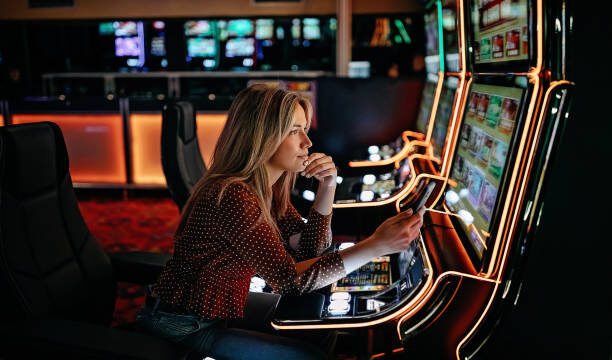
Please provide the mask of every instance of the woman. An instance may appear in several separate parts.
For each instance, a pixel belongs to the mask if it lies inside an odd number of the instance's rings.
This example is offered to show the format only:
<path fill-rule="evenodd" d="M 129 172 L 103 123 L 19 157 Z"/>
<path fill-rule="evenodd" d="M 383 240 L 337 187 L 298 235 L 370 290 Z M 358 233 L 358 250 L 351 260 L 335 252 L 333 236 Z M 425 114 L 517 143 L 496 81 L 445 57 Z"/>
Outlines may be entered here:
<path fill-rule="evenodd" d="M 320 153 L 308 154 L 311 143 L 307 135 L 312 111 L 309 102 L 295 93 L 263 85 L 254 85 L 238 93 L 230 108 L 227 121 L 217 143 L 210 169 L 195 187 L 183 211 L 175 237 L 174 254 L 165 267 L 138 317 L 139 326 L 167 339 L 218 359 L 321 358 L 323 352 L 305 343 L 273 335 L 223 327 L 223 320 L 243 317 L 251 277 L 257 273 L 279 294 L 301 294 L 330 284 L 376 257 L 406 249 L 418 235 L 422 220 L 422 214 L 401 213 L 385 221 L 372 236 L 345 250 L 320 255 L 331 245 L 330 223 L 337 173 L 332 158 Z M 297 173 L 318 179 L 319 187 L 306 224 L 288 199 Z"/>

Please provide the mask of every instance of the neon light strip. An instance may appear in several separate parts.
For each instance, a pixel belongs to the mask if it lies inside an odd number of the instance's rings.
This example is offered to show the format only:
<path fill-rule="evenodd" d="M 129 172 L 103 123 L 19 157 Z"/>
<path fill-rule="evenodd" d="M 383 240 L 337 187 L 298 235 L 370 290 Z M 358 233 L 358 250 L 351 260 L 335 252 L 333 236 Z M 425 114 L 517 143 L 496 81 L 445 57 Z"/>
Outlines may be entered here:
<path fill-rule="evenodd" d="M 499 270 L 497 273 L 497 280 L 487 304 L 481 315 L 459 343 L 456 348 L 456 358 L 460 360 L 461 358 L 459 353 L 460 349 L 474 333 L 481 323 L 488 312 L 494 299 L 500 284 L 503 271 L 507 260 L 507 256 L 509 249 L 510 241 L 506 241 L 503 255 L 501 258 L 501 262 Z M 542 69 L 543 45 L 543 31 L 542 8 L 542 0 L 537 0 L 536 12 L 537 22 L 536 28 L 537 36 L 537 58 L 536 67 L 529 72 L 535 79 L 534 94 L 539 93 L 539 75 Z M 523 193 L 525 189 L 525 179 L 524 177 L 519 194 L 519 198 L 523 198 Z M 518 211 L 515 211 L 514 221 L 508 234 L 512 234 L 513 229 L 516 224 L 516 218 L 518 215 Z M 517 170 L 517 166 L 515 166 L 512 180 L 510 186 L 510 190 L 512 189 Z M 534 103 L 531 103 L 528 115 L 532 115 Z M 494 249 L 496 251 L 501 234 L 498 235 Z M 524 139 L 522 139 L 521 146 L 522 147 Z M 504 209 L 504 217 L 507 209 Z M 509 205 L 507 200 L 506 205 Z"/>
<path fill-rule="evenodd" d="M 366 327 L 379 324 L 398 317 L 403 312 L 411 308 L 417 302 L 419 298 L 429 290 L 433 282 L 433 276 L 429 276 L 423 288 L 414 299 L 400 309 L 380 319 L 370 321 L 362 323 L 348 323 L 326 324 L 298 325 L 279 325 L 272 322 L 270 323 L 275 329 L 280 330 L 307 329 L 324 329 L 347 328 L 353 328 Z M 432 275 L 433 269 L 426 251 L 423 251 L 425 258 L 425 266 Z M 419 240 L 421 244 L 421 248 L 424 249 L 424 243 L 421 236 Z"/>
<path fill-rule="evenodd" d="M 443 35 L 442 16 L 442 4 L 441 0 L 437 0 L 436 4 L 437 6 L 438 23 L 439 41 L 440 72 L 443 73 L 445 70 L 445 54 L 443 40 L 444 33 Z"/>
<path fill-rule="evenodd" d="M 402 189 L 392 196 L 383 200 L 374 202 L 352 203 L 347 203 L 333 204 L 332 207 L 335 208 L 368 207 L 380 206 L 391 203 L 395 201 L 401 201 L 406 195 L 412 191 L 420 179 L 429 178 L 442 181 L 445 181 L 445 178 L 439 176 L 423 173 L 421 173 L 410 180 Z M 414 154 L 408 159 L 412 175 L 416 173 L 412 161 L 413 159 L 420 158 L 430 160 L 430 158 L 424 155 Z"/>

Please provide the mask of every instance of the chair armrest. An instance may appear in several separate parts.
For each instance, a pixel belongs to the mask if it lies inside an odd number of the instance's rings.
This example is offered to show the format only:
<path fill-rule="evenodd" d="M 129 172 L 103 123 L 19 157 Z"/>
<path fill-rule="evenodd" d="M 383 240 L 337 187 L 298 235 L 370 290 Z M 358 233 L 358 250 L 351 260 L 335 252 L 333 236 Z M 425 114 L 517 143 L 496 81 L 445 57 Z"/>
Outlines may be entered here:
<path fill-rule="evenodd" d="M 0 354 L 13 355 L 23 358 L 34 358 L 40 356 L 46 358 L 79 359 L 178 359 L 183 357 L 187 351 L 179 348 L 163 339 L 147 334 L 122 330 L 99 325 L 54 318 L 26 320 L 18 323 L 0 323 Z"/>
<path fill-rule="evenodd" d="M 170 254 L 139 251 L 127 251 L 125 252 L 118 252 L 108 253 L 112 263 L 117 281 L 127 282 L 144 285 L 154 283 L 157 279 L 166 263 L 170 259 Z"/>

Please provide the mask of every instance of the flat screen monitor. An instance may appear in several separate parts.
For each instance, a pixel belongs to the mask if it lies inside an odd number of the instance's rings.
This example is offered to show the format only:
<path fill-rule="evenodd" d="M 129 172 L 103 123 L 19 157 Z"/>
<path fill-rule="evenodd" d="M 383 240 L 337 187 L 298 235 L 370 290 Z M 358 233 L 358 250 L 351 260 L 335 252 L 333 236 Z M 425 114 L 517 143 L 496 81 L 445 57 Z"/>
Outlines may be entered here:
<path fill-rule="evenodd" d="M 529 53 L 528 0 L 471 0 L 472 44 L 475 64 L 497 63 L 521 60 L 528 60 Z"/>
<path fill-rule="evenodd" d="M 321 36 L 320 20 L 316 18 L 303 18 L 303 38 L 307 40 L 320 40 Z"/>
<path fill-rule="evenodd" d="M 184 31 L 186 36 L 197 36 L 208 37 L 214 35 L 214 22 L 206 20 L 197 20 L 195 21 L 189 21 L 185 22 L 184 27 Z"/>
<path fill-rule="evenodd" d="M 154 56 L 166 56 L 165 42 L 165 38 L 162 36 L 156 36 L 151 39 L 151 55 Z"/>
<path fill-rule="evenodd" d="M 474 83 L 470 91 L 462 125 L 460 130 L 457 147 L 450 174 L 451 180 L 445 194 L 445 203 L 452 212 L 456 214 L 462 227 L 479 259 L 482 259 L 498 200 L 505 167 L 509 153 L 525 91 L 522 87 L 503 86 Z"/>
<path fill-rule="evenodd" d="M 333 292 L 350 292 L 373 291 L 378 291 L 383 290 L 390 286 L 391 282 L 391 271 L 390 256 L 384 256 L 375 259 L 359 268 L 333 284 L 331 290 Z"/>
<path fill-rule="evenodd" d="M 261 40 L 268 40 L 273 39 L 274 35 L 274 19 L 256 19 L 256 26 L 255 35 L 256 39 Z"/>
<path fill-rule="evenodd" d="M 427 134 L 434 99 L 437 85 L 438 76 L 433 74 L 429 74 L 424 86 L 423 93 L 416 122 L 416 130 L 423 134 Z"/>
<path fill-rule="evenodd" d="M 456 92 L 458 85 L 458 78 L 450 76 L 444 79 L 444 85 L 441 91 L 438 106 L 436 113 L 432 135 L 433 154 L 437 159 L 441 159 L 442 157 L 447 137 L 448 129 Z"/>
<path fill-rule="evenodd" d="M 135 57 L 139 56 L 140 52 L 140 44 L 139 37 L 116 37 L 115 40 L 115 55 L 118 57 L 124 57 L 128 56 L 131 57 Z"/>
<path fill-rule="evenodd" d="M 126 36 L 134 36 L 138 35 L 138 23 L 133 21 L 117 21 L 113 23 L 113 24 L 115 31 L 115 36 L 121 37 Z"/>
<path fill-rule="evenodd" d="M 187 38 L 187 51 L 189 57 L 212 57 L 216 56 L 216 43 L 214 39 L 196 38 Z"/>
<path fill-rule="evenodd" d="M 248 19 L 237 19 L 233 20 L 229 20 L 227 26 L 228 36 L 235 36 L 239 37 L 246 36 L 251 36 L 253 33 L 253 21 Z"/>
<path fill-rule="evenodd" d="M 255 48 L 253 38 L 237 38 L 235 39 L 229 39 L 226 43 L 225 56 L 229 58 L 238 57 L 245 57 L 252 56 L 254 52 Z"/>

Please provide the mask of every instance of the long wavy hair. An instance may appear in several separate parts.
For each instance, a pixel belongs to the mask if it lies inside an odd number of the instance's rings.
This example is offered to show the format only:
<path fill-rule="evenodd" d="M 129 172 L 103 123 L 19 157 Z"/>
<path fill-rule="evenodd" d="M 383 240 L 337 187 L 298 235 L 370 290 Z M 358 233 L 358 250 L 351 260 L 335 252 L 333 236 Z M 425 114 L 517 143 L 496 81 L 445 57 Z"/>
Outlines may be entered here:
<path fill-rule="evenodd" d="M 217 199 L 217 205 L 221 202 L 223 194 L 229 185 L 238 182 L 244 182 L 255 195 L 262 212 L 256 224 L 263 220 L 278 232 L 278 228 L 271 214 L 272 202 L 278 216 L 285 215 L 290 199 L 290 192 L 295 183 L 296 173 L 285 171 L 274 184 L 270 186 L 265 164 L 274 154 L 293 126 L 294 115 L 299 105 L 303 108 L 309 125 L 312 117 L 312 106 L 307 99 L 293 92 L 262 84 L 254 84 L 239 92 L 230 107 L 227 120 L 214 149 L 212 164 L 206 173 L 196 184 L 182 212 L 176 235 L 181 233 L 200 193 L 218 182 L 222 186 Z"/>

